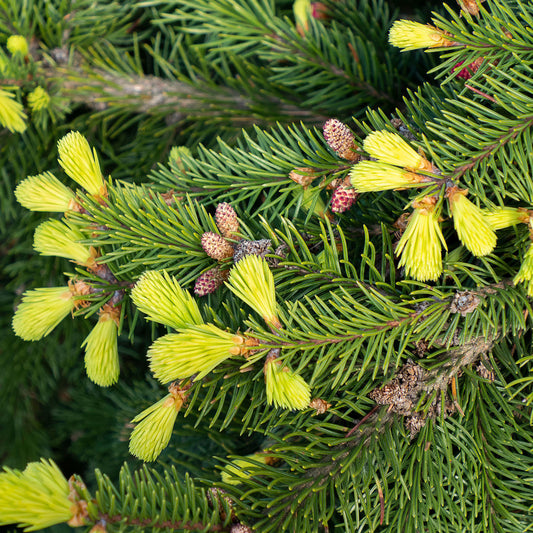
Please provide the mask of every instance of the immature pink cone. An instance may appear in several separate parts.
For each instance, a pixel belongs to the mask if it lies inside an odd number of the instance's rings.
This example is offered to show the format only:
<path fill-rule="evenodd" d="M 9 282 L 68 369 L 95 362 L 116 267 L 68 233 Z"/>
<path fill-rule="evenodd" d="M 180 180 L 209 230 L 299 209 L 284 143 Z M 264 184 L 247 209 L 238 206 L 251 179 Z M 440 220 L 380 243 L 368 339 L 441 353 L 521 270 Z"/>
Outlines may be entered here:
<path fill-rule="evenodd" d="M 337 119 L 330 119 L 323 125 L 323 132 L 324 138 L 329 146 L 342 158 L 352 161 L 356 161 L 360 158 L 360 154 L 356 152 L 357 146 L 355 142 L 354 136 L 350 129 L 343 123 Z"/>
<path fill-rule="evenodd" d="M 229 274 L 229 270 L 221 270 L 217 268 L 212 268 L 199 276 L 196 280 L 194 288 L 195 295 L 204 296 L 215 292 L 228 278 Z"/>
<path fill-rule="evenodd" d="M 460 70 L 457 76 L 466 80 L 470 79 L 477 71 L 483 62 L 485 58 L 480 57 Z M 452 66 L 452 71 L 455 71 L 464 64 L 464 61 L 459 61 L 453 68 Z"/>
<path fill-rule="evenodd" d="M 212 258 L 218 260 L 226 259 L 233 256 L 234 249 L 231 244 L 218 234 L 213 232 L 207 232 L 202 235 L 201 242 L 202 247 L 206 253 L 208 255 Z"/>
<path fill-rule="evenodd" d="M 221 203 L 217 205 L 215 216 L 215 220 L 218 228 L 222 236 L 226 238 L 232 239 L 236 238 L 240 228 L 236 212 L 229 203 Z"/>
<path fill-rule="evenodd" d="M 337 213 L 342 213 L 346 211 L 351 208 L 356 201 L 359 196 L 359 192 L 358 194 L 353 187 L 348 186 L 341 184 L 334 190 L 331 201 L 331 211 Z"/>

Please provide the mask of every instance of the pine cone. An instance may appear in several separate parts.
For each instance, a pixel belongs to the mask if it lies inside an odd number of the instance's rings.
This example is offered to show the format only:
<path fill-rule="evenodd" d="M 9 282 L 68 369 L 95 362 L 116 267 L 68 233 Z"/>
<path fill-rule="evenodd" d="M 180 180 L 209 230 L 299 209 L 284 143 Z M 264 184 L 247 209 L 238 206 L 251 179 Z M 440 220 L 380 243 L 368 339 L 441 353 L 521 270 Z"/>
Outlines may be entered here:
<path fill-rule="evenodd" d="M 236 238 L 240 228 L 236 212 L 229 203 L 221 203 L 216 206 L 215 219 L 217 226 L 223 237 L 231 239 L 235 239 Z"/>
<path fill-rule="evenodd" d="M 253 533 L 253 530 L 248 526 L 244 524 L 240 523 L 238 524 L 233 524 L 231 528 L 230 533 Z"/>
<path fill-rule="evenodd" d="M 226 513 L 222 510 L 223 501 L 227 503 L 230 509 L 231 519 L 235 520 L 233 508 L 233 503 L 227 494 L 226 490 L 216 487 L 212 487 L 207 490 L 206 496 L 209 503 L 213 508 L 215 508 L 217 501 L 220 509 L 220 515 L 222 520 L 226 520 Z"/>
<path fill-rule="evenodd" d="M 342 213 L 348 210 L 356 201 L 359 195 L 354 188 L 341 184 L 334 191 L 332 196 L 331 205 L 331 211 L 338 213 Z"/>
<path fill-rule="evenodd" d="M 250 241 L 244 239 L 238 242 L 235 248 L 235 252 L 233 258 L 235 263 L 236 263 L 248 255 L 256 255 L 263 258 L 269 253 L 269 249 L 271 245 L 271 239 L 263 239 L 255 241 Z"/>
<path fill-rule="evenodd" d="M 201 242 L 202 247 L 207 254 L 212 258 L 218 260 L 222 260 L 233 256 L 233 246 L 228 242 L 219 234 L 212 232 L 207 232 L 202 235 Z"/>
<path fill-rule="evenodd" d="M 342 158 L 352 161 L 356 161 L 360 158 L 360 154 L 356 152 L 357 146 L 355 142 L 353 134 L 348 127 L 337 119 L 330 119 L 323 125 L 323 134 L 326 141 L 330 147 Z"/>
<path fill-rule="evenodd" d="M 229 274 L 229 270 L 221 270 L 215 267 L 201 274 L 196 280 L 194 288 L 195 295 L 204 296 L 215 292 L 227 279 Z"/>

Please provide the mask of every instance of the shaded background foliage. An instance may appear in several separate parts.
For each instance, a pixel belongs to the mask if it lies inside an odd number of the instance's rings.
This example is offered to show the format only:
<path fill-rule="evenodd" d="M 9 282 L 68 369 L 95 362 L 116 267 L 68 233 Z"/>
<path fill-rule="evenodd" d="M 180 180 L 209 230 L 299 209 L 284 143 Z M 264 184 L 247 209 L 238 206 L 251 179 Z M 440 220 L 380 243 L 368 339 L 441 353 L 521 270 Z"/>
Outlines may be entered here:
<path fill-rule="evenodd" d="M 371 86 L 356 85 L 357 73 L 330 68 L 332 63 L 302 52 L 301 61 L 289 61 L 297 45 L 308 44 L 305 36 L 287 32 L 293 18 L 291 1 L 276 1 L 275 35 L 256 28 L 239 27 L 230 15 L 226 19 L 216 11 L 217 3 L 207 1 L 101 2 L 84 1 L 0 0 L 0 47 L 13 32 L 31 38 L 35 54 L 54 58 L 53 66 L 39 73 L 41 77 L 21 76 L 23 93 L 42 81 L 58 99 L 54 115 L 34 119 L 22 136 L 0 131 L 0 383 L 0 461 L 5 465 L 20 467 L 42 456 L 53 457 L 67 475 L 76 470 L 90 485 L 97 467 L 115 479 L 124 461 L 137 468 L 141 463 L 127 454 L 127 444 L 131 428 L 130 419 L 161 395 L 158 385 L 147 375 L 146 350 L 152 339 L 163 333 L 162 328 L 138 323 L 133 335 L 120 338 L 121 374 L 119 385 L 103 390 L 86 380 L 80 343 L 90 330 L 91 320 L 65 320 L 50 336 L 37 343 L 22 342 L 11 331 L 11 316 L 24 289 L 59 284 L 71 267 L 63 260 L 38 257 L 32 250 L 33 229 L 46 217 L 18 207 L 12 191 L 22 178 L 47 170 L 58 171 L 56 141 L 68 131 L 79 130 L 98 151 L 105 174 L 137 184 L 155 181 L 162 190 L 172 187 L 173 174 L 157 165 L 167 162 L 172 146 L 187 146 L 195 156 L 209 158 L 210 148 L 245 146 L 243 130 L 252 143 L 262 139 L 254 124 L 266 129 L 297 122 L 320 127 L 327 118 L 360 119 L 358 134 L 381 123 L 377 114 L 369 127 L 366 108 L 380 106 L 387 117 L 397 108 L 408 113 L 402 98 L 425 81 L 443 91 L 428 70 L 437 63 L 432 56 L 418 52 L 401 54 L 387 45 L 388 25 L 400 14 L 427 20 L 432 9 L 443 11 L 440 0 L 423 4 L 403 1 L 390 7 L 384 2 L 347 1 L 326 3 L 338 14 L 339 29 L 326 20 L 322 33 L 333 41 L 345 38 L 346 32 L 376 34 L 359 49 L 368 53 L 361 65 Z M 220 433 L 221 419 L 212 428 L 208 417 L 191 415 L 176 425 L 171 443 L 155 465 L 160 472 L 172 465 L 202 479 L 218 479 L 219 457 L 255 452 L 260 442 L 258 435 L 242 438 L 239 424 L 233 421 Z M 403 209 L 402 202 L 385 193 L 369 204 L 363 202 L 344 218 L 347 235 L 364 221 L 370 224 L 392 223 Z M 437 455 L 471 454 L 472 441 L 456 441 L 452 450 L 447 447 L 456 422 L 451 418 L 431 436 L 435 444 L 422 468 L 432 470 Z M 479 409 L 466 422 L 471 434 L 502 432 L 519 451 L 528 447 L 503 418 L 493 420 Z M 520 374 L 510 354 L 517 344 L 526 352 L 531 343 L 529 332 L 497 347 L 506 375 Z M 389 480 L 401 470 L 386 450 L 387 439 L 399 439 L 397 426 L 384 431 L 383 462 L 366 458 Z M 494 405 L 508 400 L 471 376 L 463 396 L 492 395 Z M 304 294 L 319 295 L 328 288 L 323 283 L 311 291 L 281 281 L 281 286 L 292 299 Z M 241 219 L 261 209 L 261 198 L 252 196 L 238 208 Z M 332 59 L 345 66 L 353 63 L 353 50 L 336 47 Z M 465 507 L 480 505 L 465 487 L 457 486 L 454 494 L 467 495 Z M 249 221 L 249 234 L 265 232 L 259 221 Z M 350 252 L 354 258 L 364 251 L 362 237 Z M 498 452 L 477 447 L 475 453 L 493 458 Z M 471 475 L 449 470 L 448 482 Z M 242 317 L 238 308 L 228 311 L 238 326 Z M 222 180 L 205 173 L 215 190 Z M 208 298 L 208 306 L 222 306 L 216 295 Z M 369 11 L 379 14 L 364 27 L 358 22 L 370 19 Z M 320 225 L 310 222 L 310 232 L 319 235 Z M 407 496 L 398 489 L 397 507 Z M 225 29 L 238 27 L 236 35 L 225 35 Z M 273 48 L 282 35 L 286 38 L 280 49 Z M 439 114 L 430 108 L 427 115 L 433 118 Z M 341 439 L 332 426 L 332 439 Z M 301 422 L 295 415 L 295 434 Z M 345 398 L 347 404 L 358 402 L 355 398 Z M 517 401 L 509 409 L 521 410 Z M 409 459 L 420 459 L 415 450 Z M 215 20 L 220 32 L 211 30 Z M 526 503 L 516 502 L 519 512 Z M 198 176 L 206 165 L 198 164 Z M 388 513 L 403 513 L 396 507 Z"/>

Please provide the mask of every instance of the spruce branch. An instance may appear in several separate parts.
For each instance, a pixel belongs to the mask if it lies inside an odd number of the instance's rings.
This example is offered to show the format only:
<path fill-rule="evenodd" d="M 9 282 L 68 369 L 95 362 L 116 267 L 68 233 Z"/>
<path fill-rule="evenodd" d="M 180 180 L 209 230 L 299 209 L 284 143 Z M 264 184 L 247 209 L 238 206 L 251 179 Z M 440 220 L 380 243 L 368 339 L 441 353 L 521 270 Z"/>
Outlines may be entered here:
<path fill-rule="evenodd" d="M 201 89 L 200 84 L 176 80 L 169 80 L 151 75 L 119 74 L 81 64 L 74 66 L 64 66 L 60 64 L 48 63 L 43 70 L 44 77 L 55 84 L 61 82 L 61 94 L 73 103 L 82 104 L 99 111 L 110 109 L 127 109 L 140 114 L 145 113 L 164 117 L 168 126 L 181 123 L 186 119 L 197 118 L 223 119 L 231 121 L 234 127 L 249 127 L 254 124 L 268 124 L 273 121 L 267 116 L 259 117 L 257 111 L 258 102 L 237 90 L 222 86 L 210 87 L 206 82 Z M 262 104 L 274 110 L 277 118 L 283 117 L 288 121 L 300 120 L 312 123 L 323 121 L 327 117 L 269 96 Z"/>
<path fill-rule="evenodd" d="M 490 144 L 485 145 L 477 154 L 467 159 L 462 165 L 457 168 L 450 174 L 450 178 L 454 180 L 458 180 L 467 172 L 483 162 L 487 157 L 494 157 L 499 150 L 505 149 L 506 145 L 514 141 L 516 137 L 528 131 L 533 125 L 533 115 L 522 117 L 511 127 L 506 131 L 494 139 L 490 139 Z"/>
<path fill-rule="evenodd" d="M 317 492 L 326 491 L 330 485 L 337 483 L 337 479 L 346 475 L 347 464 L 352 464 L 363 448 L 367 448 L 398 419 L 398 415 L 408 422 L 413 418 L 421 420 L 411 434 L 412 438 L 429 419 L 434 419 L 439 416 L 446 417 L 453 413 L 453 409 L 449 408 L 441 413 L 439 396 L 445 392 L 452 380 L 466 367 L 470 366 L 491 349 L 494 343 L 493 339 L 478 338 L 466 344 L 452 349 L 442 355 L 447 362 L 442 368 L 426 372 L 409 361 L 398 373 L 403 385 L 395 403 L 391 403 L 386 411 L 375 406 L 348 432 L 342 442 L 321 456 L 321 466 L 304 469 L 301 479 L 285 498 L 276 501 L 276 509 L 282 514 L 276 517 L 276 523 L 283 523 L 291 515 L 295 516 L 308 507 L 309 499 L 315 497 Z M 428 413 L 420 419 L 419 406 L 422 396 L 434 398 L 433 409 L 428 409 Z M 272 519 L 271 510 L 264 510 L 270 516 L 259 522 L 265 527 L 266 521 Z M 276 455 L 277 449 L 274 445 L 270 452 Z"/>
<path fill-rule="evenodd" d="M 135 519 L 131 518 L 127 515 L 123 516 L 119 514 L 111 516 L 105 513 L 99 513 L 98 518 L 105 523 L 115 524 L 119 523 L 123 525 L 138 527 L 143 529 L 149 527 L 153 529 L 166 529 L 182 531 L 223 532 L 229 532 L 231 528 L 220 524 L 208 525 L 202 522 L 182 521 L 174 521 L 170 520 L 162 521 L 155 521 L 151 518 L 141 519 Z"/>

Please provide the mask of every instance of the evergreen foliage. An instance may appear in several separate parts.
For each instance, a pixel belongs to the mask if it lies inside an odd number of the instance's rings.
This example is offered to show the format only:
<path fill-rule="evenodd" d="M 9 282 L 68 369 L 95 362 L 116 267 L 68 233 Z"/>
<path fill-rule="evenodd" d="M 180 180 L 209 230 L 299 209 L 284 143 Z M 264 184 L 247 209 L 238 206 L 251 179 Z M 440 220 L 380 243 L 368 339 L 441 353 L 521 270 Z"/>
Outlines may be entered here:
<path fill-rule="evenodd" d="M 0 428 L 0 525 L 60 529 L 62 523 L 88 531 L 317 532 L 524 532 L 533 524 L 533 376 L 532 372 L 533 218 L 532 107 L 533 5 L 520 0 L 460 0 L 456 6 L 433 2 L 434 11 L 409 12 L 407 23 L 387 0 L 148 0 L 138 1 L 0 0 L 0 329 Z"/>

